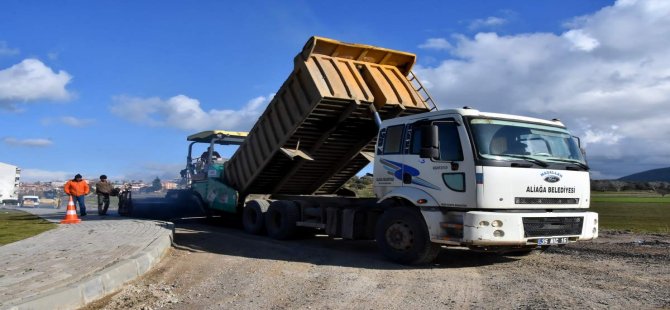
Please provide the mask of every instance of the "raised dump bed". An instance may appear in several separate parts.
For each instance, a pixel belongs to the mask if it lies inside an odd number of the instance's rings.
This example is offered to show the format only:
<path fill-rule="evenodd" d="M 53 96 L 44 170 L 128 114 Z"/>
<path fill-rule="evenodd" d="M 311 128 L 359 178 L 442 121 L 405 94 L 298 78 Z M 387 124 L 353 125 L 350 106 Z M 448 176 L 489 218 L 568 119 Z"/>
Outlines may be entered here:
<path fill-rule="evenodd" d="M 244 143 L 226 164 L 224 180 L 244 196 L 250 194 L 332 194 L 373 159 L 377 128 L 371 109 L 377 109 L 382 119 L 430 111 L 430 108 L 416 86 L 407 78 L 415 61 L 415 55 L 366 45 L 345 43 L 320 37 L 312 37 L 294 60 L 294 70 L 284 83 L 250 132 Z"/>

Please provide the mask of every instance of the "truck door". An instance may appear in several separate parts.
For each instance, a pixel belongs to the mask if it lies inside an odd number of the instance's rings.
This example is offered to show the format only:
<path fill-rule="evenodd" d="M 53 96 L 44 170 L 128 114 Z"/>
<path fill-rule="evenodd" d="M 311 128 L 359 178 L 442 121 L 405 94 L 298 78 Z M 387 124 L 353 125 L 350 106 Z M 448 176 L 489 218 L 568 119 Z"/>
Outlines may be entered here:
<path fill-rule="evenodd" d="M 405 124 L 393 125 L 382 129 L 379 134 L 375 160 L 376 163 L 374 167 L 375 189 L 377 196 L 381 197 L 388 192 L 398 187 L 403 186 L 403 176 L 404 168 L 403 161 L 405 141 Z"/>
<path fill-rule="evenodd" d="M 405 186 L 413 186 L 424 190 L 437 200 L 440 206 L 460 208 L 475 207 L 475 188 L 476 184 L 474 160 L 471 154 L 470 141 L 460 116 L 439 119 L 428 122 L 423 121 L 412 125 L 408 130 L 409 140 L 406 150 L 406 156 L 407 170 L 413 167 L 414 171 L 409 171 L 411 178 L 410 182 L 405 181 Z M 427 124 L 437 126 L 439 141 L 439 154 L 437 158 L 420 158 L 423 131 L 428 130 Z"/>

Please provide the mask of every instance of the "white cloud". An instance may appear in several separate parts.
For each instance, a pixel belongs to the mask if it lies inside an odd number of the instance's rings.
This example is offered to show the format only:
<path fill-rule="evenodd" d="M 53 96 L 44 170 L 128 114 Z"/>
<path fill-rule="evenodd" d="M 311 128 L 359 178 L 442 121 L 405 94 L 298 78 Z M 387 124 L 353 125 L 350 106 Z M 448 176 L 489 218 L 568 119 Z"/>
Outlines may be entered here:
<path fill-rule="evenodd" d="M 53 118 L 49 117 L 41 119 L 41 124 L 45 126 L 51 125 L 55 123 L 59 125 L 61 124 L 73 127 L 85 127 L 95 123 L 94 119 L 81 118 L 72 116 L 61 116 L 63 117 Z"/>
<path fill-rule="evenodd" d="M 507 20 L 503 18 L 497 17 L 495 17 L 491 16 L 493 17 L 488 17 L 484 19 L 478 19 L 474 20 L 470 23 L 468 28 L 471 30 L 475 30 L 485 28 L 489 28 L 499 26 L 507 23 Z"/>
<path fill-rule="evenodd" d="M 656 0 L 643 1 L 627 0 L 617 2 L 590 15 L 580 16 L 565 25 L 566 29 L 563 34 L 543 33 L 527 33 L 505 36 L 494 33 L 479 33 L 471 37 L 455 35 L 449 58 L 434 67 L 416 67 L 417 74 L 422 78 L 441 108 L 470 106 L 486 111 L 527 115 L 549 119 L 558 117 L 586 142 L 590 161 L 600 175 L 624 175 L 649 168 L 670 166 L 670 143 L 666 143 L 670 134 L 670 47 L 667 43 L 670 33 L 670 1 Z"/>
<path fill-rule="evenodd" d="M 443 50 L 447 50 L 451 48 L 452 48 L 452 46 L 446 39 L 442 38 L 428 38 L 425 43 L 419 45 L 419 48 L 424 49 Z"/>
<path fill-rule="evenodd" d="M 0 41 L 0 56 L 10 56 L 19 54 L 19 49 L 15 48 L 10 48 L 5 41 Z"/>
<path fill-rule="evenodd" d="M 36 59 L 26 59 L 21 62 L 9 68 L 0 71 L 0 108 L 12 108 L 15 103 L 41 100 L 58 101 L 69 100 L 73 95 L 65 88 L 72 78 L 67 72 L 61 70 L 57 73 L 40 61 Z"/>
<path fill-rule="evenodd" d="M 606 145 L 614 145 L 618 143 L 622 136 L 612 131 L 609 132 L 605 131 L 596 131 L 589 129 L 584 132 L 584 136 L 582 138 L 583 143 L 584 141 L 584 146 L 588 146 L 590 144 L 595 144 L 600 143 Z"/>
<path fill-rule="evenodd" d="M 16 146 L 29 147 L 47 147 L 52 145 L 53 143 L 51 140 L 47 139 L 40 138 L 30 139 L 19 139 L 12 137 L 7 137 L 2 139 L 5 144 Z"/>
<path fill-rule="evenodd" d="M 52 171 L 37 169 L 31 169 L 21 168 L 21 182 L 32 182 L 43 181 L 41 182 L 50 181 L 65 181 L 71 179 L 73 176 L 71 172 L 56 171 Z"/>
<path fill-rule="evenodd" d="M 95 122 L 93 119 L 84 119 L 71 116 L 64 116 L 58 119 L 63 123 L 63 124 L 74 127 L 84 127 L 89 125 Z"/>
<path fill-rule="evenodd" d="M 146 98 L 119 96 L 114 98 L 114 103 L 111 107 L 111 112 L 120 117 L 136 123 L 152 126 L 163 126 L 176 128 L 189 131 L 213 129 L 236 130 L 249 130 L 265 107 L 274 95 L 256 97 L 251 100 L 240 110 L 222 110 L 212 109 L 206 112 L 202 109 L 198 100 L 184 95 L 178 95 L 165 100 L 156 97 Z"/>
<path fill-rule="evenodd" d="M 567 32 L 562 35 L 573 44 L 575 49 L 586 51 L 591 51 L 601 44 L 597 40 L 580 29 L 575 29 Z"/>

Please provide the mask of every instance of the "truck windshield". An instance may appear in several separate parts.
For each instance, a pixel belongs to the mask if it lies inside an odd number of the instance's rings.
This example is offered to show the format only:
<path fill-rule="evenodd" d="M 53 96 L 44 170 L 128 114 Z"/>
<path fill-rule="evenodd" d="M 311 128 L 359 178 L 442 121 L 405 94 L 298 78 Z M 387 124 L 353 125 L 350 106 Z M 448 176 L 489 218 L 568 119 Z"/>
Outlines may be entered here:
<path fill-rule="evenodd" d="M 563 128 L 514 121 L 490 119 L 476 119 L 470 119 L 470 124 L 477 150 L 480 156 L 487 159 L 506 160 L 514 160 L 525 159 L 532 162 L 551 162 L 574 163 L 586 169 L 585 161 L 575 138 L 571 136 L 567 130 Z"/>

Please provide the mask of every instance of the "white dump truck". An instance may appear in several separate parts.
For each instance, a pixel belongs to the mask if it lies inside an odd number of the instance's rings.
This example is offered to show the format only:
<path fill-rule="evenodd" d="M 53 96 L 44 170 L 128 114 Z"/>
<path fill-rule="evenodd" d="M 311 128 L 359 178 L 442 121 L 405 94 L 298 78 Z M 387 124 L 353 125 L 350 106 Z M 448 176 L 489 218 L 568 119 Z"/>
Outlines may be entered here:
<path fill-rule="evenodd" d="M 589 211 L 590 183 L 588 168 L 578 142 L 558 119 L 550 121 L 519 116 L 480 112 L 473 109 L 465 108 L 426 113 L 384 121 L 380 130 L 374 164 L 374 190 L 380 204 L 387 205 L 376 228 L 376 239 L 386 256 L 402 262 L 428 259 L 434 255 L 440 245 L 466 246 L 477 250 L 528 252 L 536 248 L 596 238 L 598 234 L 598 215 Z M 426 243 L 413 251 L 413 242 Z"/>
<path fill-rule="evenodd" d="M 442 246 L 464 246 L 475 250 L 505 252 L 528 252 L 534 249 L 596 238 L 598 234 L 598 215 L 587 211 L 590 201 L 589 169 L 577 138 L 573 137 L 560 121 L 481 112 L 468 108 L 440 111 L 411 70 L 416 58 L 413 54 L 371 46 L 312 37 L 295 59 L 295 68 L 249 133 L 209 131 L 190 136 L 189 154 L 184 176 L 191 189 L 179 195 L 204 209 L 207 214 L 222 213 L 240 213 L 245 231 L 284 240 L 305 231 L 349 239 L 375 239 L 384 255 L 394 261 L 407 264 L 427 263 L 434 259 Z M 371 162 L 374 166 L 374 198 L 358 198 L 343 187 L 344 183 Z M 204 167 L 195 167 L 191 153 L 192 143 L 205 143 L 212 147 Z M 226 162 L 212 158 L 214 147 L 232 144 L 240 146 L 230 159 Z"/>

